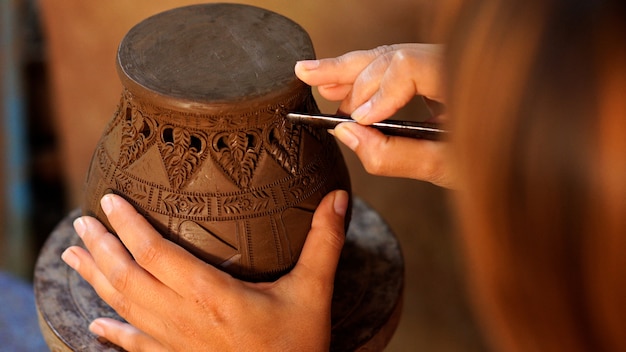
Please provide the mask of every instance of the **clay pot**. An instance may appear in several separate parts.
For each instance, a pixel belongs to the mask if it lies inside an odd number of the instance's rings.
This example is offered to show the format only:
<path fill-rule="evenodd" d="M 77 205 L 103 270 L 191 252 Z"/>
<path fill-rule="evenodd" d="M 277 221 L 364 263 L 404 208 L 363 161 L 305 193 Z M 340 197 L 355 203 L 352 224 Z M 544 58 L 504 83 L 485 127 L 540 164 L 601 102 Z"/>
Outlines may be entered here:
<path fill-rule="evenodd" d="M 124 88 L 119 106 L 95 150 L 86 182 L 84 213 L 96 217 L 110 228 L 99 205 L 100 197 L 111 192 L 124 196 L 165 236 L 204 260 L 239 278 L 254 281 L 273 280 L 288 271 L 296 262 L 309 229 L 313 213 L 323 196 L 335 189 L 350 189 L 349 176 L 342 156 L 334 140 L 326 131 L 290 123 L 284 116 L 290 111 L 319 112 L 310 88 L 295 77 L 293 67 L 297 60 L 314 58 L 314 51 L 307 33 L 294 22 L 278 14 L 252 6 L 220 3 L 188 6 L 164 12 L 144 20 L 129 31 L 120 44 L 117 57 L 118 72 Z"/>

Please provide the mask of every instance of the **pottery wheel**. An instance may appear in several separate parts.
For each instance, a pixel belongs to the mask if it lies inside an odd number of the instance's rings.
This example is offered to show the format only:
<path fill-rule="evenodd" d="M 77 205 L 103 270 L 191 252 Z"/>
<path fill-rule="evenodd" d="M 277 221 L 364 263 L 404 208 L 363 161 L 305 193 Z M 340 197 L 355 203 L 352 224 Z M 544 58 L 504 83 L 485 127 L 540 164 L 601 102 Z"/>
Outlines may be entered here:
<path fill-rule="evenodd" d="M 396 328 L 400 315 L 403 285 L 404 264 L 399 244 L 389 228 L 378 214 L 360 199 L 355 198 L 352 219 L 336 276 L 332 313 L 333 322 L 331 344 L 331 351 L 380 350 L 387 344 Z M 88 331 L 89 322 L 98 317 L 109 317 L 121 319 L 112 308 L 99 298 L 90 285 L 60 259 L 61 253 L 70 245 L 80 245 L 81 241 L 73 229 L 72 222 L 80 213 L 76 209 L 62 220 L 46 242 L 36 265 L 34 286 L 41 327 L 45 338 L 52 351 L 122 351 L 118 347 L 100 341 Z"/>

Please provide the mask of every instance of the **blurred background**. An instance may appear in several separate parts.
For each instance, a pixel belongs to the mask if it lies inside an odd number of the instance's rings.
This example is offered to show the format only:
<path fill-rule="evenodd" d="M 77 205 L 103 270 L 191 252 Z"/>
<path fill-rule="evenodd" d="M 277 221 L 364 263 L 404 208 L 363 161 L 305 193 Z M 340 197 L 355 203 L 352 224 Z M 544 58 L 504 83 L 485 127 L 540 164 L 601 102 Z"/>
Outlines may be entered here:
<path fill-rule="evenodd" d="M 2 149 L 0 153 L 0 272 L 22 287 L 28 287 L 34 264 L 41 246 L 60 219 L 80 204 L 85 173 L 97 141 L 116 108 L 122 89 L 115 70 L 115 53 L 121 38 L 134 24 L 151 15 L 171 8 L 198 2 L 179 0 L 113 0 L 103 1 L 67 0 L 0 0 L 0 112 Z M 399 239 L 404 253 L 406 269 L 404 307 L 399 327 L 386 351 L 486 351 L 468 305 L 460 254 L 455 246 L 454 222 L 446 191 L 419 181 L 378 177 L 366 173 L 352 152 L 343 148 L 350 169 L 354 194 L 363 199 L 381 214 Z M 373 48 L 380 45 L 405 42 L 438 42 L 443 32 L 441 2 L 433 0 L 304 0 L 297 1 L 259 0 L 237 2 L 260 6 L 285 15 L 303 26 L 312 38 L 318 57 L 338 56 L 348 51 Z M 416 99 L 395 117 L 402 119 L 422 119 L 428 114 L 420 99 Z M 333 113 L 338 105 L 317 98 L 322 112 Z M 0 306 L 8 299 L 8 288 L 0 287 Z M 0 346 L 5 345 L 0 332 Z"/>

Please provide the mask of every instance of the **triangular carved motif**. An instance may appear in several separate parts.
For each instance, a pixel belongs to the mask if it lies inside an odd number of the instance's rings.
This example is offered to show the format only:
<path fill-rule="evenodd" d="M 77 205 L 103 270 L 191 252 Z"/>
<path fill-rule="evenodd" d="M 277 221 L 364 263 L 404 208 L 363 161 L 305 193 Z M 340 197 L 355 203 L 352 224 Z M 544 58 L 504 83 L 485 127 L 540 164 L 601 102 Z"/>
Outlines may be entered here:
<path fill-rule="evenodd" d="M 321 142 L 329 137 L 325 130 L 312 126 L 308 124 L 304 124 L 303 126 L 309 134 L 315 138 L 316 140 Z M 319 108 L 313 96 L 312 95 L 308 95 L 304 103 L 304 108 L 302 111 L 310 112 L 315 114 L 320 112 Z"/>
<path fill-rule="evenodd" d="M 120 112 L 124 115 L 121 121 L 121 144 L 118 165 L 121 169 L 125 169 L 132 164 L 142 156 L 154 142 L 156 138 L 156 122 L 152 119 L 148 117 L 144 117 L 142 113 L 134 107 L 128 106 Z"/>
<path fill-rule="evenodd" d="M 220 133 L 213 138 L 212 149 L 212 154 L 215 161 L 230 178 L 236 184 L 243 189 L 251 187 L 252 177 L 257 166 L 262 144 L 259 131 L 255 130 L 249 130 L 247 131 L 237 131 Z"/>
<path fill-rule="evenodd" d="M 170 184 L 174 189 L 181 189 L 185 184 L 198 169 L 204 158 L 207 148 L 207 139 L 205 134 L 199 131 L 191 131 L 184 128 L 166 125 L 160 129 L 161 140 L 160 138 L 159 148 L 165 168 L 167 172 Z"/>
<path fill-rule="evenodd" d="M 301 138 L 301 127 L 288 122 L 286 118 L 277 118 L 277 122 L 268 128 L 265 133 L 265 147 L 271 157 L 290 174 L 296 174 L 298 170 L 300 144 Z"/>

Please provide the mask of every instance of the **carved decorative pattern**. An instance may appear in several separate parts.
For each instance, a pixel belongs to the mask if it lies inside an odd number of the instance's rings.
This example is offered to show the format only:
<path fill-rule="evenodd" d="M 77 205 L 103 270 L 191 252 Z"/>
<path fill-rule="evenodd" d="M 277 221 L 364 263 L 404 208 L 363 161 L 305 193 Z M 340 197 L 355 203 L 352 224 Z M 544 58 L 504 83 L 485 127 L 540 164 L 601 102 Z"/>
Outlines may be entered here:
<path fill-rule="evenodd" d="M 163 106 L 156 105 L 141 99 L 136 98 L 131 92 L 125 89 L 122 95 L 122 100 L 121 105 L 132 105 L 146 116 L 154 117 L 158 123 L 169 123 L 188 127 L 192 124 L 199 129 L 218 131 L 232 130 L 238 128 L 243 124 L 247 125 L 264 126 L 275 121 L 275 112 L 279 111 L 284 117 L 288 111 L 303 110 L 299 107 L 305 103 L 308 107 L 311 103 L 315 105 L 314 99 L 309 99 L 310 93 L 305 90 L 300 91 L 296 94 L 291 95 L 281 102 L 274 105 L 263 107 L 257 110 L 247 111 L 241 115 L 235 114 L 212 114 L 186 111 L 181 111 L 173 110 Z"/>
<path fill-rule="evenodd" d="M 112 165 L 112 161 L 109 158 L 104 148 L 102 147 L 98 147 L 100 148 L 97 148 L 95 153 L 95 157 L 98 163 L 100 170 L 102 170 L 104 175 L 109 170 L 111 170 Z"/>
<path fill-rule="evenodd" d="M 133 179 L 122 173 L 117 173 L 114 179 L 115 185 L 116 190 L 124 194 L 137 201 L 146 201 L 150 194 L 150 187 L 146 183 L 133 181 Z"/>
<path fill-rule="evenodd" d="M 171 186 L 176 189 L 182 188 L 192 175 L 197 171 L 206 152 L 207 138 L 203 132 L 199 131 L 193 131 L 183 128 L 170 125 L 166 125 L 160 128 L 160 134 L 161 138 L 159 148 L 163 161 Z"/>
<path fill-rule="evenodd" d="M 118 164 L 120 168 L 125 169 L 142 156 L 154 142 L 156 134 L 156 123 L 152 118 L 146 117 L 136 106 L 128 105 L 125 109 L 125 119 L 121 121 L 122 125 L 122 140 L 119 157 Z"/>
<path fill-rule="evenodd" d="M 217 116 L 182 113 L 135 100 L 133 94 L 125 90 L 114 119 L 121 128 L 121 143 L 117 165 L 122 169 L 126 169 L 144 155 L 151 146 L 157 143 L 171 186 L 176 189 L 182 189 L 209 154 L 224 173 L 237 185 L 243 189 L 249 188 L 261 154 L 265 152 L 289 174 L 296 175 L 300 170 L 299 162 L 301 135 L 304 129 L 317 140 L 324 141 L 326 137 L 319 130 L 292 124 L 285 117 L 286 112 L 295 109 L 287 107 L 296 99 L 300 99 L 302 108 L 308 111 L 318 111 L 316 104 L 311 95 L 291 97 L 288 101 L 260 111 L 249 112 L 243 116 L 221 115 Z M 189 128 L 189 123 L 178 125 L 172 121 L 184 121 L 189 118 L 198 119 L 198 124 L 206 128 L 193 130 Z M 250 126 L 260 126 L 244 131 L 235 129 L 245 123 Z"/>
<path fill-rule="evenodd" d="M 290 123 L 282 114 L 276 117 L 276 123 L 272 124 L 265 130 L 264 137 L 266 144 L 266 148 L 274 160 L 289 173 L 296 174 L 298 170 L 299 159 L 298 158 L 301 139 L 301 127 Z M 281 114 L 278 110 L 276 114 Z"/>
<path fill-rule="evenodd" d="M 168 14 L 164 21 L 137 27 L 125 37 L 117 56 L 118 69 L 124 89 L 120 103 L 99 144 L 91 165 L 92 177 L 87 179 L 85 213 L 94 214 L 109 226 L 99 204 L 102 195 L 109 192 L 122 195 L 166 238 L 177 243 L 208 263 L 218 265 L 237 278 L 257 280 L 275 279 L 295 264 L 309 229 L 315 208 L 328 191 L 339 188 L 349 189 L 347 170 L 337 146 L 325 131 L 293 123 L 285 117 L 288 112 L 319 112 L 308 85 L 296 78 L 286 62 L 315 55 L 308 36 L 293 21 L 274 20 L 272 15 L 250 9 L 234 11 L 255 26 L 262 15 L 263 25 L 272 25 L 272 35 L 251 36 L 247 22 L 235 33 L 229 29 L 234 17 L 221 10 L 208 12 L 195 22 L 184 16 L 177 22 Z M 207 70 L 202 65 L 194 66 L 179 60 L 164 68 L 168 55 L 190 47 L 200 53 L 217 49 L 226 55 L 213 58 L 217 68 L 226 59 L 237 67 L 265 67 L 267 72 L 240 70 Z M 193 36 L 195 24 L 206 30 L 207 19 L 215 36 Z M 157 31 L 166 22 L 177 30 Z M 220 40 L 219 30 L 225 30 L 228 41 Z M 155 50 L 149 49 L 155 41 L 164 44 Z M 136 54 L 146 56 L 137 62 Z M 288 42 L 277 49 L 275 44 Z"/>
<path fill-rule="evenodd" d="M 245 131 L 224 132 L 218 134 L 213 137 L 212 148 L 214 155 L 214 159 L 221 168 L 236 184 L 245 189 L 250 187 L 254 172 L 257 166 L 262 144 L 259 130 L 249 130 Z"/>
<path fill-rule="evenodd" d="M 319 163 L 315 163 L 310 165 L 310 166 L 306 172 L 290 181 L 287 190 L 287 197 L 290 202 L 296 203 L 309 197 L 312 192 L 316 191 L 318 186 L 325 183 L 331 170 L 326 169 L 326 165 Z M 324 155 L 325 160 L 327 158 L 333 160 L 331 156 Z"/>
<path fill-rule="evenodd" d="M 290 196 L 294 199 L 304 199 L 308 187 L 312 184 L 312 180 L 310 176 L 306 175 L 302 177 L 297 179 L 298 182 L 290 182 L 288 191 Z"/>
<path fill-rule="evenodd" d="M 166 213 L 179 214 L 186 214 L 190 216 L 204 216 L 209 212 L 209 208 L 202 196 L 169 193 L 162 198 Z"/>
<path fill-rule="evenodd" d="M 222 209 L 225 214 L 236 214 L 256 212 L 269 208 L 272 201 L 269 193 L 264 190 L 259 190 L 240 195 L 224 197 L 222 203 Z"/>
<path fill-rule="evenodd" d="M 328 133 L 322 129 L 314 127 L 308 124 L 303 124 L 303 128 L 318 141 L 323 141 L 328 139 Z M 315 100 L 313 96 L 309 94 L 306 98 L 303 104 L 304 108 L 303 108 L 298 111 L 303 111 L 315 113 L 320 111 Z"/>
<path fill-rule="evenodd" d="M 112 187 L 115 191 L 128 196 L 138 202 L 141 208 L 164 215 L 176 214 L 176 217 L 209 221 L 224 221 L 236 219 L 242 219 L 276 213 L 305 199 L 321 187 L 332 172 L 331 165 L 335 164 L 336 158 L 325 149 L 323 153 L 313 160 L 296 176 L 287 178 L 277 183 L 260 188 L 243 189 L 235 194 L 189 193 L 181 193 L 175 189 L 137 178 L 127 171 L 118 168 L 111 177 Z M 96 151 L 99 169 L 102 174 L 106 174 L 115 167 L 111 158 L 106 152 L 103 145 L 99 145 Z M 282 201 L 277 201 L 273 195 L 283 194 Z M 212 210 L 212 205 L 218 207 Z"/>

